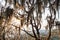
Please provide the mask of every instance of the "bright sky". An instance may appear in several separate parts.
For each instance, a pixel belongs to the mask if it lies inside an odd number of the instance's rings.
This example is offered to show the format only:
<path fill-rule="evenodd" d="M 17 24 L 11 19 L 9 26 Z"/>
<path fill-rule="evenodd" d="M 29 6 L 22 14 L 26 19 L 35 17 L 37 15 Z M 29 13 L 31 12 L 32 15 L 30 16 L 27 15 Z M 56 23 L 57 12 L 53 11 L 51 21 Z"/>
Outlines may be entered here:
<path fill-rule="evenodd" d="M 5 5 L 5 1 L 4 0 L 0 0 L 0 2 L 4 7 Z"/>

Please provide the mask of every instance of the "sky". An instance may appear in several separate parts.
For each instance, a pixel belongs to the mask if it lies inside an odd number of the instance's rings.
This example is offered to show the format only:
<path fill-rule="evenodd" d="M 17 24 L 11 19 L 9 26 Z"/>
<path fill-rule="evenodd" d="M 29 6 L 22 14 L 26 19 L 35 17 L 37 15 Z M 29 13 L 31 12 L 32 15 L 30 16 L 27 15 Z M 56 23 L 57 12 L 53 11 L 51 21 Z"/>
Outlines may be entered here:
<path fill-rule="evenodd" d="M 1 3 L 4 7 L 5 5 L 5 1 L 4 0 L 0 0 L 0 5 Z"/>

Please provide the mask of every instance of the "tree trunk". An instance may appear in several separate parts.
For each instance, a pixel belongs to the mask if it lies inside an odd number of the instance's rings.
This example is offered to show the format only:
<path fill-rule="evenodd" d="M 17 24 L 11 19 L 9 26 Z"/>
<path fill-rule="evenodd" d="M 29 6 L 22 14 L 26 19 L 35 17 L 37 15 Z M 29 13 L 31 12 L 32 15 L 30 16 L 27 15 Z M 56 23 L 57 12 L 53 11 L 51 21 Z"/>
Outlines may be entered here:
<path fill-rule="evenodd" d="M 35 40 L 40 40 L 40 38 L 36 38 Z"/>
<path fill-rule="evenodd" d="M 51 24 L 49 28 L 49 33 L 48 40 L 50 40 L 51 34 Z"/>

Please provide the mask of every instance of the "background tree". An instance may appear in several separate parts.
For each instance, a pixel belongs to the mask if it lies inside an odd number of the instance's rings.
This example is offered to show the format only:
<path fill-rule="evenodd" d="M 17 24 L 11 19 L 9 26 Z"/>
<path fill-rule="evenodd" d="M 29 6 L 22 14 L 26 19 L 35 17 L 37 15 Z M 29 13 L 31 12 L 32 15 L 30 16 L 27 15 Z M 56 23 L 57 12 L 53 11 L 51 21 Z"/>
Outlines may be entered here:
<path fill-rule="evenodd" d="M 46 19 L 48 23 L 49 33 L 47 40 L 50 40 L 51 37 L 51 30 L 53 27 L 55 23 L 55 20 L 56 20 L 56 14 L 57 14 L 57 12 L 59 13 L 59 4 L 60 4 L 60 1 L 59 0 L 54 0 L 52 1 L 52 0 L 4 0 L 6 3 L 5 3 L 5 6 L 1 8 L 1 16 L 0 16 L 1 17 L 0 19 L 2 19 L 3 20 L 3 17 L 6 21 L 5 23 L 6 23 L 4 26 L 7 24 L 8 25 L 8 23 L 12 17 L 13 15 L 15 17 L 18 19 L 21 20 L 21 24 L 20 24 L 21 26 L 19 26 L 19 35 L 20 35 L 20 30 L 22 30 L 21 27 L 23 27 L 24 24 L 26 24 L 28 29 L 29 24 L 31 24 L 32 28 L 33 35 L 27 32 L 26 30 L 23 30 L 24 32 L 26 32 L 27 34 L 30 35 L 30 36 L 35 38 L 35 40 L 41 40 L 41 37 L 40 37 L 40 31 L 39 31 L 41 29 L 42 25 L 41 25 L 41 21 L 42 21 L 42 15 L 45 13 L 45 8 L 47 8 L 48 7 L 49 8 L 50 16 L 45 17 L 48 18 Z M 13 4 L 13 8 L 11 6 Z M 6 39 L 3 37 L 4 40 Z M 7 6 L 9 4 L 8 8 Z M 3 10 L 3 8 L 6 8 Z M 34 14 L 36 14 L 36 16 Z M 1 22 L 2 25 L 2 22 Z M 3 34 L 4 37 L 4 34 Z M 19 11 L 19 10 L 21 10 Z M 17 12 L 15 13 L 15 12 Z M 14 25 L 16 27 L 16 26 Z M 5 27 L 4 27 L 5 28 Z M 5 29 L 4 30 L 5 30 Z"/>

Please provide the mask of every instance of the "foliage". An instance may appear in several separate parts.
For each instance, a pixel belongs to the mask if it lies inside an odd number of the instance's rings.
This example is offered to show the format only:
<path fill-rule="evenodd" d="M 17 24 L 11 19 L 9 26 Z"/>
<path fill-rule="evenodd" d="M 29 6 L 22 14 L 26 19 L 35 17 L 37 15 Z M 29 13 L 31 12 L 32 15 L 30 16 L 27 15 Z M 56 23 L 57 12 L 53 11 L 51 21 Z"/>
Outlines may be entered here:
<path fill-rule="evenodd" d="M 50 40 L 50 37 L 51 37 L 51 29 L 52 29 L 52 27 L 54 26 L 54 24 L 57 23 L 55 21 L 56 20 L 56 15 L 59 8 L 59 5 L 60 5 L 60 0 L 54 0 L 52 1 L 52 0 L 5 0 L 6 3 L 5 3 L 5 6 L 1 8 L 5 8 L 4 10 L 3 9 L 1 9 L 1 13 L 0 14 L 1 14 L 1 16 L 0 16 L 1 18 L 0 19 L 2 18 L 2 20 L 5 19 L 5 25 L 4 25 L 4 29 L 3 30 L 4 30 L 4 32 L 3 32 L 3 39 L 5 40 L 4 38 L 5 36 L 4 35 L 5 35 L 5 26 L 8 25 L 10 21 L 12 20 L 13 15 L 14 17 L 16 17 L 17 19 L 21 20 L 21 23 L 20 26 L 18 27 L 14 25 L 12 25 L 16 27 L 16 30 L 18 28 L 19 29 L 19 35 L 20 35 L 20 30 L 21 30 L 25 32 L 29 35 L 30 35 L 30 36 L 35 38 L 35 40 L 42 40 L 40 39 L 40 33 L 39 30 L 41 29 L 42 25 L 41 25 L 42 16 L 45 13 L 45 8 L 47 8 L 48 7 L 49 8 L 50 16 L 47 16 L 46 19 L 48 23 L 49 33 L 47 40 Z M 31 24 L 32 28 L 33 35 L 30 34 L 30 33 L 27 32 L 26 30 L 22 30 L 21 27 L 23 27 L 23 25 L 25 25 L 25 24 L 27 25 L 27 28 L 29 24 Z M 11 8 L 11 5 L 13 4 L 13 8 Z M 36 17 L 34 17 L 34 14 L 36 13 Z M 9 2 L 9 6 L 6 8 L 7 5 L 8 5 Z M 48 6 L 48 4 L 50 5 Z M 35 13 L 34 12 L 35 11 Z M 4 13 L 2 14 L 2 13 Z M 3 17 L 3 16 L 5 16 Z M 19 37 L 20 38 L 20 36 Z M 19 11 L 20 10 L 20 11 Z M 43 13 L 44 12 L 44 13 Z M 4 14 L 4 15 L 3 14 Z M 2 15 L 3 15 L 3 16 Z M 5 18 L 4 18 L 5 17 Z M 1 23 L 1 22 L 0 22 Z M 1 24 L 2 25 L 2 24 Z"/>

